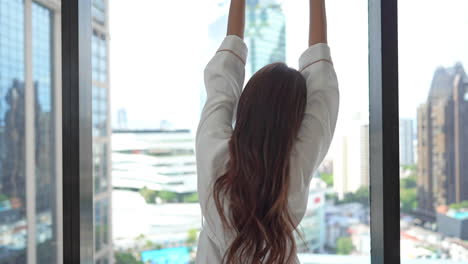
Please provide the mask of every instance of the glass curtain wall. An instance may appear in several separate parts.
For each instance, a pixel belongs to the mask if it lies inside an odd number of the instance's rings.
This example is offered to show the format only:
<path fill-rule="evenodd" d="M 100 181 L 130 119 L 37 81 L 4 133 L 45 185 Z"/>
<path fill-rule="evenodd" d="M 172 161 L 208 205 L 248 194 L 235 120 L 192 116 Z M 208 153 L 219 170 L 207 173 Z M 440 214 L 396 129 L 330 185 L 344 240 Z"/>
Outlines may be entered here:
<path fill-rule="evenodd" d="M 0 263 L 60 263 L 61 249 L 61 202 L 61 173 L 58 169 L 60 153 L 59 147 L 60 131 L 56 123 L 60 116 L 57 110 L 58 101 L 56 95 L 60 88 L 57 71 L 60 67 L 59 39 L 60 23 L 59 1 L 49 1 L 46 5 L 30 0 L 5 0 L 0 2 Z"/>

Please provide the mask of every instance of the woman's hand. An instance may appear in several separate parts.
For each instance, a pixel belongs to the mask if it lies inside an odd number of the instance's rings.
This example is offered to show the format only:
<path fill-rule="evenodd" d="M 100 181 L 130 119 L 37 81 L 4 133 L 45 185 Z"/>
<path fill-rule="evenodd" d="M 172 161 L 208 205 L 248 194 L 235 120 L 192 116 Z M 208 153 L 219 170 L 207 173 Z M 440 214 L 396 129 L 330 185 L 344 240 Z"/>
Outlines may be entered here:
<path fill-rule="evenodd" d="M 326 17 L 325 0 L 310 0 L 310 15 L 309 38 L 309 46 L 319 43 L 327 43 L 327 22 Z"/>
<path fill-rule="evenodd" d="M 228 24 L 227 35 L 235 35 L 243 39 L 244 35 L 245 19 L 245 1 L 247 0 L 231 0 L 231 4 L 229 14 Z"/>

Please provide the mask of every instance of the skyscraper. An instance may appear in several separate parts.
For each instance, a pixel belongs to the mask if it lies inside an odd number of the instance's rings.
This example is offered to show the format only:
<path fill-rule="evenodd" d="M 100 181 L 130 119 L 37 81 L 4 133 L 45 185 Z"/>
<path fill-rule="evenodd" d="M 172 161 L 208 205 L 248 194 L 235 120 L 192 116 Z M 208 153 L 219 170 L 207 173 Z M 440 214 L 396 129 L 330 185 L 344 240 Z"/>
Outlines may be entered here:
<path fill-rule="evenodd" d="M 63 258 L 62 241 L 62 208 L 61 125 L 60 98 L 61 82 L 61 0 L 40 1 L 28 0 L 1 0 L 0 5 L 0 246 L 0 263 L 22 264 L 27 263 L 61 263 Z M 93 1 L 93 128 L 95 149 L 100 151 L 99 155 L 95 153 L 96 215 L 96 241 L 106 241 L 105 245 L 96 250 L 96 264 L 112 263 L 112 257 L 109 214 L 110 210 L 110 173 L 107 169 L 110 159 L 107 106 L 108 102 L 107 58 L 107 36 L 106 7 L 104 1 Z M 102 234 L 107 238 L 101 240 Z"/>
<path fill-rule="evenodd" d="M 427 102 L 418 108 L 418 206 L 420 210 L 433 214 L 437 206 L 455 203 L 468 199 L 468 78 L 461 64 L 458 64 L 451 68 L 440 68 L 436 70 L 428 97 Z"/>
<path fill-rule="evenodd" d="M 95 260 L 95 264 L 105 264 L 112 263 L 113 255 L 112 245 L 111 202 L 112 185 L 111 180 L 111 137 L 109 99 L 109 55 L 108 0 L 92 0 L 93 31 L 92 40 L 92 91 L 93 99 L 92 103 L 93 143 L 93 163 L 95 223 L 94 222 Z"/>
<path fill-rule="evenodd" d="M 358 113 L 349 120 L 346 126 L 346 133 L 341 135 L 335 135 L 336 145 L 333 162 L 333 180 L 334 178 L 333 188 L 340 198 L 343 198 L 346 193 L 357 191 L 360 187 L 368 186 L 369 182 L 369 127 L 366 120 Z"/>
<path fill-rule="evenodd" d="M 399 135 L 400 141 L 399 139 L 400 145 L 400 164 L 403 165 L 409 165 L 414 164 L 413 145 L 414 134 L 413 129 L 413 120 L 409 119 L 400 119 L 399 124 L 399 131 L 400 137 Z"/>
<path fill-rule="evenodd" d="M 255 0 L 247 0 L 245 41 L 249 48 L 249 55 L 246 67 L 246 73 L 252 75 L 261 68 L 268 64 L 275 62 L 285 62 L 286 58 L 286 30 L 285 17 L 283 13 L 281 5 L 275 0 L 267 0 L 263 1 Z"/>
<path fill-rule="evenodd" d="M 276 62 L 285 62 L 286 58 L 286 30 L 285 17 L 283 13 L 281 4 L 276 0 L 247 0 L 246 7 L 246 14 L 245 35 L 244 40 L 249 49 L 248 59 L 246 63 L 246 77 L 248 78 L 260 69 L 268 64 Z M 210 24 L 208 30 L 209 46 L 208 44 L 209 56 L 212 56 L 212 52 L 218 47 L 221 40 L 226 34 L 228 15 L 224 14 L 215 18 Z M 203 86 L 200 93 L 200 113 L 206 101 L 206 93 Z M 229 5 L 229 1 L 219 1 L 218 6 L 225 7 Z"/>
<path fill-rule="evenodd" d="M 60 101 L 56 99 L 56 93 L 60 89 L 59 72 L 55 70 L 60 68 L 60 51 L 57 47 L 61 41 L 57 37 L 60 31 L 59 12 L 60 1 L 49 1 L 41 4 L 31 0 L 0 0 L 0 231 L 0 263 L 57 263 L 62 254 L 60 240 L 62 231 L 60 227 L 62 210 L 59 200 L 61 187 L 60 183 L 61 173 L 59 160 L 60 146 L 57 142 L 61 127 L 56 125 L 60 116 L 56 109 Z"/>

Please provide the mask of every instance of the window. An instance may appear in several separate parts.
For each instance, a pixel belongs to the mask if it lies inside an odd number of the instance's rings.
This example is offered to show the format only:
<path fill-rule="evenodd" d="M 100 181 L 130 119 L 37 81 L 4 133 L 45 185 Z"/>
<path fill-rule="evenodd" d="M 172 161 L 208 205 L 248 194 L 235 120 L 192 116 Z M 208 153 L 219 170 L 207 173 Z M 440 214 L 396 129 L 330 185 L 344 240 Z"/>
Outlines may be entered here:
<path fill-rule="evenodd" d="M 109 115 L 109 93 L 108 64 L 109 28 L 106 22 L 107 12 L 107 1 L 101 0 L 92 0 L 91 14 L 93 18 L 92 23 L 91 47 L 92 83 L 91 95 L 92 99 L 92 134 L 93 138 L 92 155 L 93 162 L 94 202 L 94 253 L 95 263 L 112 263 L 112 243 L 110 243 L 112 235 L 109 230 L 111 230 L 112 224 L 110 217 L 111 190 L 110 149 L 111 144 L 110 140 Z"/>
<path fill-rule="evenodd" d="M 462 34 L 457 34 L 468 27 L 468 20 L 463 12 L 468 6 L 465 1 L 399 1 L 400 77 L 400 154 L 401 178 L 400 182 L 401 202 L 401 249 L 402 263 L 411 263 L 409 259 L 438 259 L 437 263 L 444 263 L 449 260 L 460 262 L 468 262 L 468 233 L 462 231 L 468 229 L 468 157 L 467 152 L 468 132 L 468 105 L 464 98 L 468 79 L 466 73 L 468 59 L 465 48 L 468 44 L 468 38 Z M 418 19 L 414 19 L 414 13 L 418 11 Z M 425 10 L 420 13 L 422 4 Z M 435 15 L 440 19 L 434 20 Z"/>
<path fill-rule="evenodd" d="M 42 5 L 32 1 L 6 0 L 0 2 L 0 238 L 0 262 L 13 263 L 57 263 L 61 248 L 61 209 L 59 201 L 61 200 L 61 173 L 57 170 L 60 151 L 57 147 L 59 129 L 56 124 L 58 119 L 56 95 L 59 89 L 56 80 L 58 74 L 57 69 L 60 65 L 57 60 L 60 56 L 57 51 L 57 34 L 60 29 L 55 23 L 58 14 L 53 0 L 47 5 Z"/>
<path fill-rule="evenodd" d="M 191 1 L 155 3 L 140 0 L 137 5 L 114 1 L 110 3 L 109 19 L 111 40 L 110 49 L 113 131 L 112 138 L 112 211 L 113 238 L 116 257 L 130 255 L 139 260 L 160 260 L 177 255 L 181 258 L 194 259 L 197 238 L 201 227 L 201 214 L 196 191 L 196 171 L 194 151 L 194 139 L 200 113 L 206 99 L 203 80 L 203 70 L 225 36 L 229 1 L 210 1 L 196 4 Z M 370 261 L 369 176 L 368 50 L 367 2 L 358 3 L 330 1 L 328 5 L 331 49 L 342 92 L 342 107 L 332 148 L 312 181 L 307 211 L 299 230 L 303 238 L 297 237 L 298 250 L 302 259 L 322 255 L 330 261 L 340 262 L 336 255 L 352 255 L 351 259 Z M 262 1 L 247 1 L 245 41 L 249 48 L 246 70 L 246 79 L 265 65 L 283 60 L 296 69 L 299 56 L 307 48 L 308 26 L 308 3 Z M 169 22 L 174 18 L 172 13 L 190 20 L 190 24 Z M 346 26 L 341 22 L 343 17 L 349 16 L 349 12 L 357 13 Z M 203 19 L 196 19 L 191 11 L 197 9 Z M 138 217 L 137 224 L 128 227 L 128 221 Z M 195 105 L 193 98 L 201 98 Z"/>
<path fill-rule="evenodd" d="M 166 1 L 163 8 L 152 1 L 136 0 L 135 20 L 117 20 L 115 14 L 129 14 L 133 6 L 113 1 L 115 13 L 105 0 L 36 0 L 1 0 L 0 5 L 0 263 L 66 263 L 70 260 L 101 264 L 135 260 L 150 261 L 157 257 L 175 256 L 184 263 L 192 258 L 200 215 L 190 173 L 194 171 L 193 134 L 203 100 L 202 69 L 220 41 L 217 33 L 225 29 L 226 0 L 213 0 L 212 4 L 190 1 Z M 339 129 L 327 161 L 322 164 L 314 180 L 302 229 L 306 243 L 300 245 L 302 263 L 367 263 L 372 258 L 372 264 L 398 263 L 398 229 L 401 223 L 401 254 L 403 263 L 443 263 L 468 261 L 464 229 L 467 207 L 464 191 L 468 189 L 466 175 L 466 121 L 467 107 L 466 52 L 461 51 L 468 43 L 463 33 L 468 23 L 463 11 L 468 9 L 466 1 L 398 1 L 400 51 L 397 55 L 396 0 L 369 0 L 370 22 L 366 20 L 367 3 L 363 2 L 329 0 L 330 41 L 344 99 L 339 124 L 352 126 L 341 135 Z M 247 41 L 254 55 L 246 70 L 250 73 L 268 61 L 284 59 L 294 66 L 306 38 L 290 41 L 292 30 L 303 31 L 306 8 L 293 9 L 287 1 L 249 0 Z M 165 59 L 172 49 L 182 57 L 191 57 L 184 65 L 192 70 L 193 77 L 181 78 L 177 71 L 166 71 L 180 67 L 178 56 Z M 178 23 L 205 4 L 207 13 L 189 25 L 192 30 Z M 307 253 L 333 253 L 332 249 L 320 246 L 333 240 L 344 251 L 353 255 L 339 256 Z M 395 115 L 396 105 L 397 57 L 400 57 L 400 116 Z M 110 97 L 110 79 L 123 80 L 125 76 L 124 72 L 133 78 L 113 83 L 115 91 L 126 91 L 122 95 Z M 109 75 L 109 55 L 118 53 L 126 63 L 116 63 Z M 395 211 L 398 181 L 400 185 L 401 220 Z M 358 220 L 347 230 L 342 229 L 340 218 Z M 400 166 L 396 164 L 398 153 L 396 147 L 398 122 L 400 126 Z M 367 76 L 370 80 L 371 112 L 367 111 Z M 369 61 L 371 68 L 367 66 L 367 24 L 370 32 Z M 371 185 L 371 210 L 366 204 L 368 193 L 366 185 Z M 117 30 L 111 42 L 108 19 Z M 146 28 L 150 19 L 160 19 L 158 25 Z M 122 45 L 126 40 L 140 44 L 134 48 Z M 129 220 L 134 224 L 131 230 L 120 228 Z M 143 94 L 131 108 L 124 104 Z M 359 98 L 348 109 L 346 98 Z M 333 188 L 317 192 L 331 182 L 333 170 Z M 187 51 L 187 39 L 201 41 L 191 41 L 191 51 Z M 398 166 L 402 177 L 393 182 L 392 175 L 399 175 Z M 371 257 L 369 257 L 369 239 L 373 240 Z M 142 55 L 149 55 L 144 63 L 138 63 Z M 165 88 L 163 97 L 154 92 Z M 338 211 L 332 221 L 323 221 Z M 369 232 L 369 210 L 373 211 Z M 179 232 L 181 226 L 192 228 Z M 89 47 L 82 40 L 89 40 Z"/>

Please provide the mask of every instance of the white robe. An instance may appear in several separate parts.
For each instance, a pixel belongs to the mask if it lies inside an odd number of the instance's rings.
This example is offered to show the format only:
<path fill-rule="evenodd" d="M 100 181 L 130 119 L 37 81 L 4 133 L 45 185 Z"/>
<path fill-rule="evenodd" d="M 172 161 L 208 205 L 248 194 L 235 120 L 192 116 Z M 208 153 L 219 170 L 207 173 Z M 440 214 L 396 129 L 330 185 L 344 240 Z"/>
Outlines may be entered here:
<path fill-rule="evenodd" d="M 203 110 L 196 137 L 196 151 L 198 183 L 198 193 L 204 221 L 198 244 L 196 263 L 201 264 L 215 264 L 220 263 L 223 256 L 233 239 L 233 234 L 223 230 L 223 226 L 212 196 L 212 187 L 215 180 L 225 172 L 226 164 L 229 158 L 228 143 L 233 129 L 232 125 L 238 100 L 242 92 L 245 73 L 245 64 L 247 56 L 247 48 L 242 39 L 236 36 L 227 36 L 215 55 L 207 65 L 204 73 L 205 85 L 207 93 L 207 100 Z M 290 174 L 291 180 L 288 203 L 291 214 L 298 224 L 304 216 L 307 206 L 310 181 L 314 172 L 325 156 L 329 148 L 335 128 L 337 118 L 339 102 L 339 94 L 337 78 L 330 55 L 330 50 L 327 44 L 320 43 L 309 47 L 302 55 L 299 60 L 299 68 L 307 82 L 307 102 L 304 119 L 300 128 L 298 138 L 294 144 L 291 156 L 291 167 Z"/>

